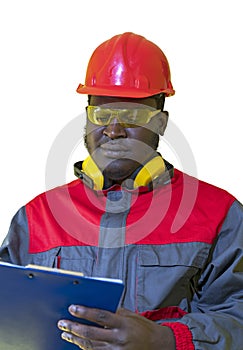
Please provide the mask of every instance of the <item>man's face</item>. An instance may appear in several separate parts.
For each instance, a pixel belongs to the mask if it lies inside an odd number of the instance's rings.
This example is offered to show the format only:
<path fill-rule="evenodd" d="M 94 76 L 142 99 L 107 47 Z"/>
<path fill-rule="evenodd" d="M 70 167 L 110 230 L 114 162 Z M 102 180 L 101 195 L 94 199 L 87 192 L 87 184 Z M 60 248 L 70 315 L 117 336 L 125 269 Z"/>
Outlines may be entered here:
<path fill-rule="evenodd" d="M 109 124 L 104 126 L 94 124 L 87 117 L 86 134 L 85 138 L 87 150 L 104 175 L 114 183 L 121 183 L 131 175 L 135 171 L 137 167 L 146 162 L 155 152 L 158 146 L 159 134 L 163 134 L 167 121 L 167 115 L 163 113 L 159 112 L 148 123 L 142 126 L 132 125 L 123 125 L 119 120 L 115 113 L 112 117 Z M 119 109 L 129 109 L 140 108 L 157 110 L 156 101 L 154 98 L 137 99 L 97 96 L 91 96 L 90 103 L 91 106 L 97 106 L 114 110 Z"/>

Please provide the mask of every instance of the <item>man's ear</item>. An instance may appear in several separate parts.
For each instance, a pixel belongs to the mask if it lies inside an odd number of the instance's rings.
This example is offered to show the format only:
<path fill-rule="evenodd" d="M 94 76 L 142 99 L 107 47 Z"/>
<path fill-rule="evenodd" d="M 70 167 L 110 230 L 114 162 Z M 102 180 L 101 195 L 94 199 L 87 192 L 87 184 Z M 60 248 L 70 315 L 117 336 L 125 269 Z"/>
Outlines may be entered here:
<path fill-rule="evenodd" d="M 168 111 L 162 111 L 160 114 L 160 120 L 159 133 L 162 137 L 164 134 L 165 130 L 167 126 L 169 115 Z"/>

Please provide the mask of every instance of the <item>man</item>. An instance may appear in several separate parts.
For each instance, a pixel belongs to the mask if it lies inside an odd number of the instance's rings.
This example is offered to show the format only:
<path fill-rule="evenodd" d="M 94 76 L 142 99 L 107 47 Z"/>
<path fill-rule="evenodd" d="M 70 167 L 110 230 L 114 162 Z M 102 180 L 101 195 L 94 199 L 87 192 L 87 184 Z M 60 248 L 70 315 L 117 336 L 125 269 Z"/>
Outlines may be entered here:
<path fill-rule="evenodd" d="M 87 117 L 85 142 L 90 156 L 84 161 L 75 164 L 75 172 L 79 179 L 69 184 L 41 194 L 25 206 L 16 214 L 1 250 L 2 260 L 24 265 L 31 263 L 81 271 L 90 276 L 121 278 L 126 285 L 120 308 L 115 314 L 106 311 L 87 308 L 80 305 L 70 305 L 69 312 L 74 316 L 98 323 L 100 328 L 66 320 L 59 320 L 58 326 L 62 331 L 62 338 L 84 349 L 176 349 L 241 350 L 243 342 L 243 257 L 243 212 L 241 204 L 227 192 L 182 173 L 161 157 L 157 150 L 159 135 L 163 135 L 167 125 L 168 113 L 164 111 L 164 98 L 174 94 L 170 78 L 169 65 L 163 52 L 154 44 L 143 37 L 132 33 L 123 33 L 103 42 L 94 52 L 88 66 L 85 84 L 78 87 L 77 92 L 89 95 L 86 111 Z"/>

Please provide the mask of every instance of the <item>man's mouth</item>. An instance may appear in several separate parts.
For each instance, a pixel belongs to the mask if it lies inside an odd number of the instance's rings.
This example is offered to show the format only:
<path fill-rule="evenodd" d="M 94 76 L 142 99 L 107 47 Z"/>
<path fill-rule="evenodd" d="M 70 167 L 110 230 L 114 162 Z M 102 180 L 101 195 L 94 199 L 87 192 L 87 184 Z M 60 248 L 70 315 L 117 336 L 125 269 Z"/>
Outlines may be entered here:
<path fill-rule="evenodd" d="M 114 142 L 110 141 L 101 145 L 100 147 L 104 156 L 108 158 L 118 159 L 119 158 L 125 158 L 130 150 L 123 144 L 119 142 Z"/>

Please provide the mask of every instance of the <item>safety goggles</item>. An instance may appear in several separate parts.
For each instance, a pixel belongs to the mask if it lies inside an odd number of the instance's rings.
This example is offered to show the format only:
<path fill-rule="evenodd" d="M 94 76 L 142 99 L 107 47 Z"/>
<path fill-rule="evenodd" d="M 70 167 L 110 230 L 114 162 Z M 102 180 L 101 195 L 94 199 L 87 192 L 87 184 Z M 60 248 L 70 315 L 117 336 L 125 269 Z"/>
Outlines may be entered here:
<path fill-rule="evenodd" d="M 106 126 L 111 123 L 112 119 L 116 118 L 120 124 L 124 127 L 135 127 L 144 125 L 148 124 L 153 117 L 158 114 L 162 110 L 157 110 L 146 108 L 134 108 L 128 109 L 112 108 L 108 108 L 97 106 L 87 106 L 86 109 L 87 116 L 90 122 L 96 125 L 102 126 Z"/>

